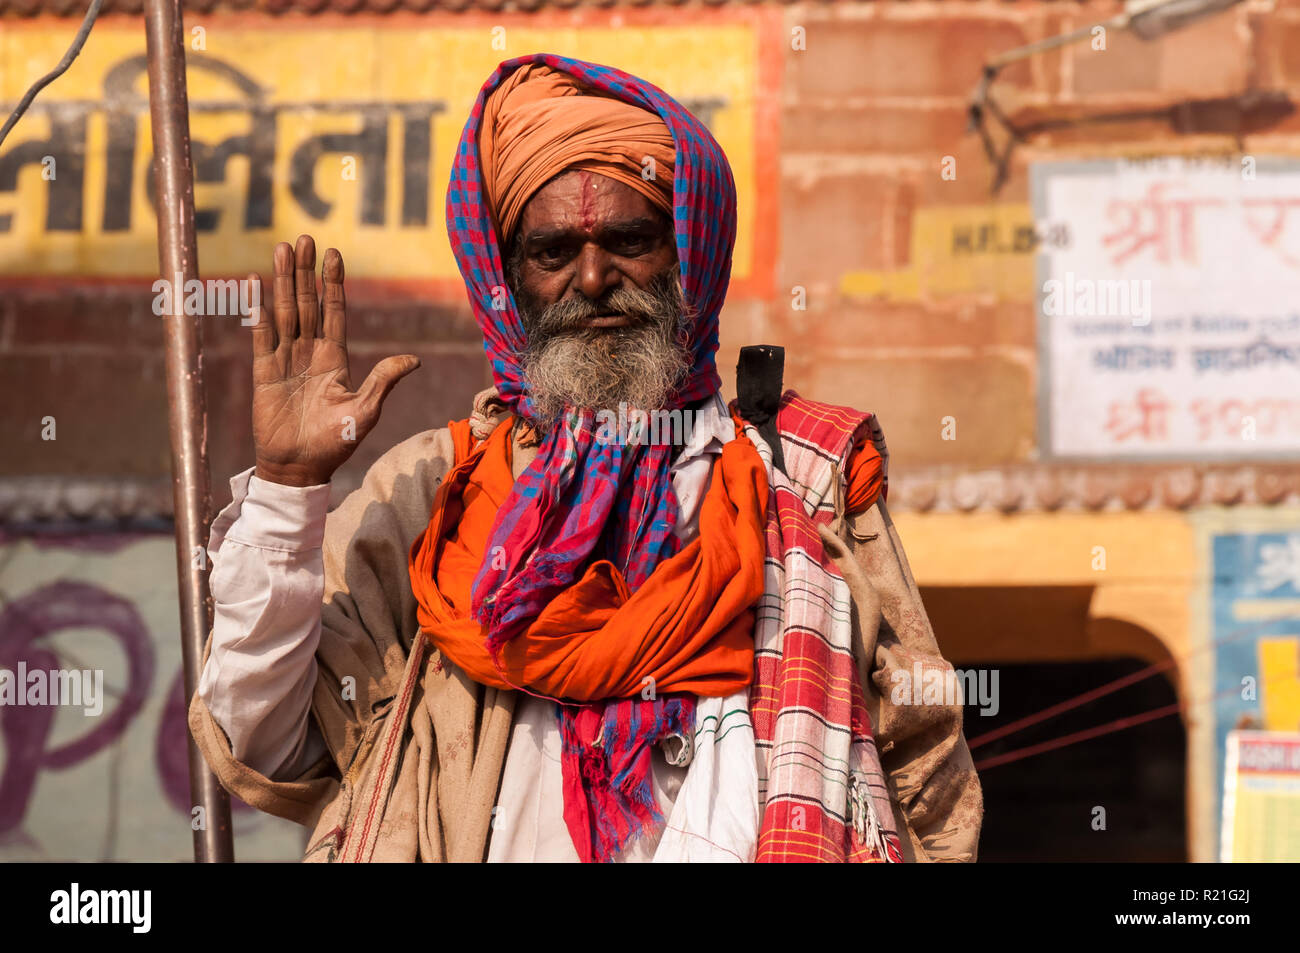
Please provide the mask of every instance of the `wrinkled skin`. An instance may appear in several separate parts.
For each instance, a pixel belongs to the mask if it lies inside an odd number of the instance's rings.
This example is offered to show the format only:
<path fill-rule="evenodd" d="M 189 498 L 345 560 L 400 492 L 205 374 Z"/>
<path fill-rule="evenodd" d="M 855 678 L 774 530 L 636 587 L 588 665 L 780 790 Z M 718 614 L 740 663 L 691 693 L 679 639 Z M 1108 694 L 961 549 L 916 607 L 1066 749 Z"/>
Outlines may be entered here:
<path fill-rule="evenodd" d="M 516 294 L 537 310 L 567 298 L 583 297 L 595 303 L 620 286 L 628 285 L 647 291 L 655 277 L 669 270 L 678 261 L 670 221 L 645 196 L 623 183 L 586 171 L 574 171 L 557 176 L 535 194 L 524 208 L 510 257 Z M 598 317 L 586 326 L 621 327 L 628 323 L 619 316 Z"/>

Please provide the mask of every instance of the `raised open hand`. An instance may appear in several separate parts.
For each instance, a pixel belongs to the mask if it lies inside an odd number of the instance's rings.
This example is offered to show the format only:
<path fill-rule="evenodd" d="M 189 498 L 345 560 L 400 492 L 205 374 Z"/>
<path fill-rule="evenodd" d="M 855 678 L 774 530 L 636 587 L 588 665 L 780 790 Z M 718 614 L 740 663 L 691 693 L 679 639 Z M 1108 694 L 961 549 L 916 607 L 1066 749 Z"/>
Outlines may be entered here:
<path fill-rule="evenodd" d="M 273 319 L 259 306 L 253 310 L 253 394 L 252 411 L 257 477 L 294 487 L 325 484 L 377 422 L 382 404 L 396 382 L 421 364 L 415 355 L 391 356 L 378 363 L 358 390 L 353 390 L 348 369 L 343 260 L 336 248 L 326 250 L 322 270 L 324 301 L 318 299 L 315 271 L 315 245 L 311 236 L 301 235 L 295 249 L 282 241 L 274 250 Z M 253 300 L 262 301 L 260 278 L 251 274 L 248 280 L 257 283 Z"/>

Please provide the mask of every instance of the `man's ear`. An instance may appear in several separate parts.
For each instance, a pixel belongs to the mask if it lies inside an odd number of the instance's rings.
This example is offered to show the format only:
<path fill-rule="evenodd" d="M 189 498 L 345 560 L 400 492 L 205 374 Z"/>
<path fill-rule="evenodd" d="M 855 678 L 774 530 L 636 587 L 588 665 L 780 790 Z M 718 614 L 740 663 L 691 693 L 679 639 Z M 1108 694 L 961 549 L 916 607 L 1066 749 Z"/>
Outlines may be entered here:
<path fill-rule="evenodd" d="M 523 244 L 522 233 L 517 230 L 510 243 L 503 262 L 506 281 L 512 292 L 518 294 L 518 286 L 522 275 L 523 253 Z"/>

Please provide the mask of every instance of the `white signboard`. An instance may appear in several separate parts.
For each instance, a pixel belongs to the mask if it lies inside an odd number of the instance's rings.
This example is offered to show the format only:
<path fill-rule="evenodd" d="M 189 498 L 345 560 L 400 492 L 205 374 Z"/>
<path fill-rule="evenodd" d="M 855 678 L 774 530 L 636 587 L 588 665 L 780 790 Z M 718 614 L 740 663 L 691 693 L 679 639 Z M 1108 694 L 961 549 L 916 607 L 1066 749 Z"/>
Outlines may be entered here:
<path fill-rule="evenodd" d="M 1300 862 L 1300 734 L 1236 730 L 1227 735 L 1223 816 L 1220 858 L 1222 862 Z"/>
<path fill-rule="evenodd" d="M 1246 157 L 1200 159 L 1167 158 L 1036 164 L 1031 171 L 1034 213 L 1040 227 L 1065 225 L 1069 240 L 1040 253 L 1037 280 L 1040 353 L 1040 445 L 1047 456 L 1114 459 L 1185 459 L 1300 457 L 1300 161 Z"/>

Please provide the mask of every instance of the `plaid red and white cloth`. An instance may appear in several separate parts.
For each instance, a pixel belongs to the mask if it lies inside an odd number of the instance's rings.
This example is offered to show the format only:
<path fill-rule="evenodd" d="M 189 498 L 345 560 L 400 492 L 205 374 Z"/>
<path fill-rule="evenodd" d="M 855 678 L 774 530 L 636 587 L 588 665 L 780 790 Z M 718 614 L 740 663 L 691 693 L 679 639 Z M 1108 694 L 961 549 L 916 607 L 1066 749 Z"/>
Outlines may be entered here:
<path fill-rule="evenodd" d="M 846 460 L 859 429 L 867 427 L 886 462 L 884 438 L 872 414 L 806 400 L 787 390 L 776 418 L 786 470 L 773 469 L 771 451 L 755 427 L 746 425 L 745 432 L 758 449 L 768 471 L 770 489 L 764 595 L 759 603 L 755 633 L 755 680 L 749 697 L 757 751 L 759 804 L 762 810 L 756 857 L 757 862 L 903 862 L 889 796 L 852 654 L 852 592 L 823 546 L 817 527 L 833 523 Z"/>

